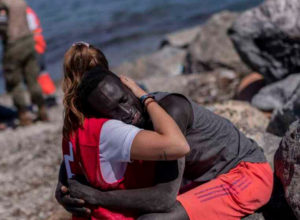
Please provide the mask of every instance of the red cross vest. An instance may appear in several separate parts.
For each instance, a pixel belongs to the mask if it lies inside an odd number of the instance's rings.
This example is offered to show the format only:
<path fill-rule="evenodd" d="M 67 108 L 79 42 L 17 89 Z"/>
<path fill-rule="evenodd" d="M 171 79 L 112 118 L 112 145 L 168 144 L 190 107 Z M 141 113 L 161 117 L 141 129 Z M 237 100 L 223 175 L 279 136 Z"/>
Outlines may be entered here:
<path fill-rule="evenodd" d="M 78 129 L 68 140 L 64 139 L 62 144 L 63 156 L 66 167 L 66 170 L 69 178 L 75 177 L 77 175 L 84 175 L 90 184 L 92 186 L 103 190 L 124 189 L 128 189 L 148 187 L 154 185 L 154 162 L 138 161 L 133 161 L 132 163 L 128 163 L 125 174 L 123 178 L 114 183 L 107 183 L 102 176 L 100 166 L 101 166 L 99 152 L 99 147 L 101 130 L 103 125 L 108 119 L 104 119 L 88 118 L 90 119 L 85 119 L 83 127 Z M 91 220 L 131 220 L 138 216 L 134 215 L 136 214 L 125 210 L 112 211 L 101 207 L 99 207 L 92 210 Z M 73 220 L 84 219 L 73 216 Z"/>

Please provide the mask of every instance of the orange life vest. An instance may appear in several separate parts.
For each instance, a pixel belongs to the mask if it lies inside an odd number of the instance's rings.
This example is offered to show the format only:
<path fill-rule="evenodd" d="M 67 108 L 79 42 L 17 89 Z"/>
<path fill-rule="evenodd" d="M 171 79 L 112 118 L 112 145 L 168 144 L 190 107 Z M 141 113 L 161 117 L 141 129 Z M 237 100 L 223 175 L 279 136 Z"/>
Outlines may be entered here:
<path fill-rule="evenodd" d="M 28 6 L 27 7 L 26 11 L 27 15 L 27 19 L 29 27 L 29 28 L 32 32 L 34 36 L 35 45 L 35 49 L 37 53 L 41 54 L 45 53 L 46 47 L 46 43 L 42 34 L 42 28 L 40 24 L 40 21 L 37 15 L 34 11 L 33 9 Z"/>

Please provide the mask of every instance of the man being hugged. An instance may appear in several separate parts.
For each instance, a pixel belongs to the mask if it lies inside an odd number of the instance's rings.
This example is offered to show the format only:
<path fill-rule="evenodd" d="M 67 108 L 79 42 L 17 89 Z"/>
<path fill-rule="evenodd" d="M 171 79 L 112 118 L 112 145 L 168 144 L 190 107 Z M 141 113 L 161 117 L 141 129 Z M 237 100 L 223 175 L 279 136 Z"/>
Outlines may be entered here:
<path fill-rule="evenodd" d="M 153 186 L 138 189 L 118 190 L 103 192 L 74 180 L 70 181 L 68 192 L 65 186 L 64 167 L 61 167 L 60 178 L 57 188 L 56 195 L 57 200 L 68 210 L 74 213 L 84 215 L 89 213 L 89 209 L 84 204 L 98 205 L 112 210 L 118 208 L 137 211 L 141 215 L 140 219 L 237 219 L 250 214 L 268 202 L 272 191 L 273 181 L 272 171 L 266 160 L 262 150 L 253 140 L 249 139 L 242 133 L 228 120 L 219 116 L 200 106 L 182 95 L 157 92 L 153 94 L 158 103 L 175 121 L 185 136 L 191 150 L 185 157 L 185 164 L 183 160 L 174 161 L 156 162 L 155 181 Z M 123 85 L 117 76 L 100 68 L 94 68 L 87 72 L 78 90 L 79 98 L 83 104 L 82 111 L 95 117 L 103 117 L 121 120 L 126 123 L 149 129 L 153 126 L 154 122 L 146 111 L 143 111 L 143 103 L 138 99 L 129 99 L 134 92 Z M 183 176 L 186 181 L 190 181 L 189 185 L 185 186 L 184 192 L 177 197 L 178 190 Z M 106 76 L 100 80 L 96 76 L 106 71 Z"/>

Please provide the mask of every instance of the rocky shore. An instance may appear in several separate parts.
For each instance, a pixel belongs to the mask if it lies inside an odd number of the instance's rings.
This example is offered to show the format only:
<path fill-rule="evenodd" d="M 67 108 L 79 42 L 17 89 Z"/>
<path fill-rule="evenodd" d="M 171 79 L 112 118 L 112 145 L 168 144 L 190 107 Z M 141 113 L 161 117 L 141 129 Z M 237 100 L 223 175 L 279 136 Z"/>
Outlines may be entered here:
<path fill-rule="evenodd" d="M 229 119 L 248 136 L 257 141 L 264 150 L 268 160 L 274 169 L 275 186 L 271 201 L 254 215 L 248 216 L 246 220 L 300 219 L 300 148 L 299 144 L 300 132 L 300 123 L 295 121 L 300 118 L 299 103 L 300 85 L 299 74 L 292 70 L 284 69 L 284 77 L 270 77 L 271 71 L 266 71 L 269 78 L 276 78 L 275 82 L 266 81 L 262 90 L 250 86 L 253 81 L 243 79 L 252 72 L 260 70 L 254 68 L 245 57 L 247 51 L 239 49 L 241 20 L 247 18 L 256 10 L 265 10 L 269 8 L 268 1 L 261 6 L 241 14 L 225 12 L 214 15 L 206 24 L 189 29 L 167 35 L 156 52 L 133 61 L 124 63 L 112 70 L 118 73 L 127 74 L 141 83 L 150 91 L 158 91 L 178 92 L 190 97 L 199 104 L 204 105 L 212 111 Z M 56 202 L 54 198 L 58 170 L 61 159 L 61 136 L 63 109 L 61 104 L 62 92 L 58 91 L 58 98 L 59 105 L 50 109 L 50 123 L 37 123 L 31 126 L 5 130 L 0 133 L 0 181 L 1 185 L 0 212 L 1 219 L 45 219 L 58 220 L 69 219 L 70 215 L 63 210 Z M 247 89 L 251 90 L 246 100 L 250 102 L 237 100 L 240 93 Z M 7 96 L 1 96 L 0 100 L 2 104 L 11 105 L 10 101 Z M 287 35 L 290 43 L 294 38 Z M 276 37 L 270 38 L 278 41 Z M 267 19 L 261 19 L 262 23 Z"/>

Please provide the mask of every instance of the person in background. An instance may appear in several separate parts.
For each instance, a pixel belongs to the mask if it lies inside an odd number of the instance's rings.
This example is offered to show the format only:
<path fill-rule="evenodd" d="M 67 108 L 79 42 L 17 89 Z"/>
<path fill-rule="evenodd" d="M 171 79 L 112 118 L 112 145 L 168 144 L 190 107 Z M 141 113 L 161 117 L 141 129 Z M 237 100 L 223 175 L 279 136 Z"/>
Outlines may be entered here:
<path fill-rule="evenodd" d="M 26 84 L 29 91 L 32 103 L 36 104 L 38 107 L 38 119 L 44 121 L 48 121 L 48 116 L 44 100 L 41 89 L 37 81 L 37 77 L 39 72 L 39 67 L 37 63 L 33 38 L 30 30 L 29 29 L 26 17 L 26 11 L 27 5 L 24 0 L 0 0 L 1 22 L 0 27 L 3 45 L 3 63 L 4 77 L 5 79 L 7 92 L 11 93 L 15 107 L 17 108 L 20 125 L 28 125 L 32 123 L 34 119 L 28 110 L 27 104 L 25 98 L 25 94 L 23 90 L 23 81 Z"/>
<path fill-rule="evenodd" d="M 38 81 L 42 89 L 43 94 L 47 97 L 46 98 L 47 103 L 51 103 L 56 104 L 56 99 L 55 94 L 56 88 L 49 74 L 46 69 L 45 57 L 46 47 L 47 47 L 46 42 L 42 33 L 42 29 L 39 18 L 35 12 L 31 7 L 27 6 L 26 12 L 27 14 L 27 19 L 29 27 L 29 28 L 32 32 L 34 39 L 35 46 L 35 50 L 37 54 L 37 58 L 40 69 L 40 73 L 38 77 Z"/>

